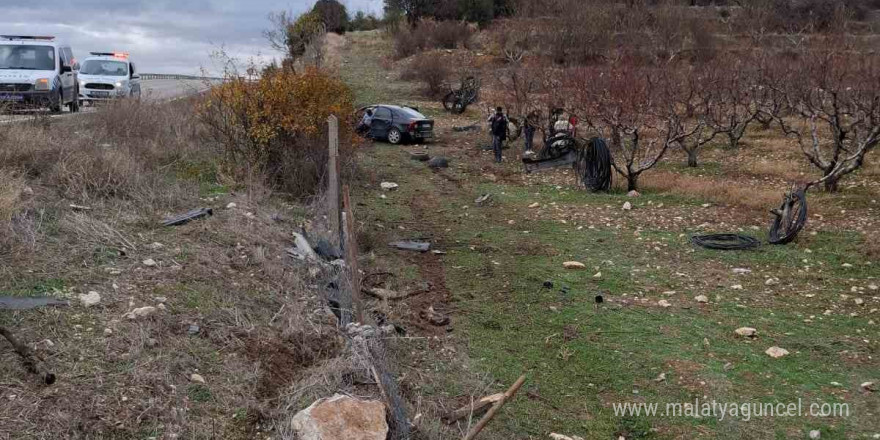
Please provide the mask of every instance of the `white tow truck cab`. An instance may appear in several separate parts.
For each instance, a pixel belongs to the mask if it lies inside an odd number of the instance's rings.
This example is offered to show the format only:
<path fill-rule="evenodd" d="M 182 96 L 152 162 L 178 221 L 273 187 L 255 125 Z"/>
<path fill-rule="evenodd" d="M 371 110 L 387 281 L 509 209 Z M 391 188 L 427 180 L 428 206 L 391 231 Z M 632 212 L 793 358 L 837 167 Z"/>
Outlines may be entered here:
<path fill-rule="evenodd" d="M 77 71 L 79 67 L 69 45 L 58 42 L 53 36 L 0 35 L 0 106 L 9 107 L 47 107 L 55 112 L 60 112 L 65 104 L 72 112 L 79 111 Z"/>
<path fill-rule="evenodd" d="M 129 97 L 139 99 L 141 95 L 140 76 L 136 71 L 134 63 L 130 59 L 128 53 L 114 52 L 91 52 L 89 57 L 83 61 L 79 72 L 79 92 L 80 100 L 86 103 Z"/>

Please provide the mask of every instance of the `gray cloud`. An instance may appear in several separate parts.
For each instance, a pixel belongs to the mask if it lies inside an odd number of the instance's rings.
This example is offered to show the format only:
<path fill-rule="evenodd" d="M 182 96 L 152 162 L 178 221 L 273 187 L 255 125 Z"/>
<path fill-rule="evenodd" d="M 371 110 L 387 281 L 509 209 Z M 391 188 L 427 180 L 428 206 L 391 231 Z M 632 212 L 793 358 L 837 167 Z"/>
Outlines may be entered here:
<path fill-rule="evenodd" d="M 262 37 L 262 31 L 269 26 L 267 16 L 270 12 L 285 10 L 300 13 L 310 8 L 315 0 L 45 0 L 41 2 L 30 0 L 3 0 L 0 5 L 0 34 L 54 35 L 71 44 L 78 59 L 87 56 L 89 51 L 108 50 L 129 52 L 142 72 L 171 73 L 198 73 L 202 68 L 215 72 L 220 68 L 210 55 L 221 49 L 242 62 L 253 60 L 263 62 L 277 56 Z M 352 14 L 357 9 L 381 14 L 382 0 L 342 0 Z"/>

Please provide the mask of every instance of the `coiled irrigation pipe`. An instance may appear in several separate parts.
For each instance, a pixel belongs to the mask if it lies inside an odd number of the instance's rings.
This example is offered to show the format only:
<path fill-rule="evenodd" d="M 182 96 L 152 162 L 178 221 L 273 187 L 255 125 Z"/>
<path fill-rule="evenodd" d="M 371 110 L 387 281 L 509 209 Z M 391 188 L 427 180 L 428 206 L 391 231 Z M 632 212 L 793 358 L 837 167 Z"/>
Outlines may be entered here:
<path fill-rule="evenodd" d="M 804 189 L 800 189 L 789 192 L 785 198 L 781 207 L 777 210 L 772 211 L 776 216 L 770 229 L 768 241 L 772 244 L 787 244 L 794 240 L 806 224 L 808 214 L 807 209 L 806 193 Z"/>
<path fill-rule="evenodd" d="M 691 237 L 691 242 L 695 245 L 709 249 L 724 250 L 740 250 L 753 249 L 761 246 L 761 241 L 753 237 L 739 234 L 708 234 L 706 235 L 695 235 Z"/>
<path fill-rule="evenodd" d="M 603 191 L 607 191 L 611 188 L 612 182 L 612 157 L 610 152 L 604 139 L 592 137 L 585 148 L 578 148 L 577 155 L 577 159 L 574 165 L 577 175 L 581 176 L 582 182 L 586 188 L 594 192 Z"/>

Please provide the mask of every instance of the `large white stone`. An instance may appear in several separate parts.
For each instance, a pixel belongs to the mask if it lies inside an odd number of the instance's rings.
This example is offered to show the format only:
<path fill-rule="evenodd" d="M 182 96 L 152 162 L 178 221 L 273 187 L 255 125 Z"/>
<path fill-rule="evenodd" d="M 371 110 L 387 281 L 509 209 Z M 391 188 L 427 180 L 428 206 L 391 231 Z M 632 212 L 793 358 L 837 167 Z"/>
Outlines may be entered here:
<path fill-rule="evenodd" d="M 320 399 L 307 408 L 296 414 L 291 421 L 291 425 L 299 440 L 385 440 L 389 429 L 386 421 L 385 407 L 380 401 L 370 401 L 357 399 L 346 395 L 337 394 L 330 398 Z"/>

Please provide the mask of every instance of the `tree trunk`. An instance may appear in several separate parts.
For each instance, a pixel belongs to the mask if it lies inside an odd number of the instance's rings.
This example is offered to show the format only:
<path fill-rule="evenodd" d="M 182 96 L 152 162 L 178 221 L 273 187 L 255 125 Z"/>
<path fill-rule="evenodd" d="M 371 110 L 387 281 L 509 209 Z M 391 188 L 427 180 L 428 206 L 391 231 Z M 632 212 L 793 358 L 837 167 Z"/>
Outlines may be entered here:
<path fill-rule="evenodd" d="M 698 160 L 697 149 L 695 148 L 690 150 L 686 150 L 688 162 L 688 167 L 695 168 L 698 166 Z"/>
<path fill-rule="evenodd" d="M 729 149 L 733 150 L 737 149 L 739 141 L 741 136 L 738 136 L 732 133 L 728 133 L 729 143 Z"/>
<path fill-rule="evenodd" d="M 639 174 L 633 174 L 631 173 L 626 176 L 627 178 L 627 191 L 637 191 L 638 189 L 638 180 Z"/>
<path fill-rule="evenodd" d="M 839 191 L 839 176 L 833 176 L 824 181 L 824 185 L 827 192 L 833 193 Z"/>

